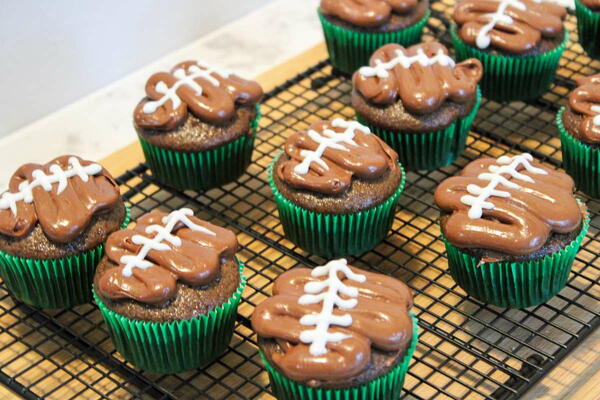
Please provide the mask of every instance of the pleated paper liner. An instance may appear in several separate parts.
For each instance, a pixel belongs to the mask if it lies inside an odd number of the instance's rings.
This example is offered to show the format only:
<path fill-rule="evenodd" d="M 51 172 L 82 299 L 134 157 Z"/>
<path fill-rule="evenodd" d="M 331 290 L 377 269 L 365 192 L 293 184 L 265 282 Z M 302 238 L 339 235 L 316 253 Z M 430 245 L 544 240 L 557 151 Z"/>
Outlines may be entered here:
<path fill-rule="evenodd" d="M 587 7 L 579 0 L 575 0 L 578 34 L 580 43 L 589 56 L 593 58 L 600 58 L 600 11 L 593 11 Z"/>
<path fill-rule="evenodd" d="M 68 308 L 90 302 L 92 298 L 91 288 L 96 267 L 104 254 L 104 243 L 77 255 L 54 259 L 32 259 L 19 257 L 0 251 L 0 275 L 11 293 L 17 298 L 27 304 L 40 308 Z M 126 216 L 119 229 L 126 228 L 130 220 L 130 210 L 126 206 Z"/>
<path fill-rule="evenodd" d="M 565 109 L 563 106 L 559 111 L 556 118 L 556 123 L 560 133 L 562 154 L 563 158 L 563 166 L 566 172 L 574 179 L 577 189 L 594 198 L 600 197 L 600 150 L 578 140 L 569 133 L 564 126 L 562 118 Z"/>
<path fill-rule="evenodd" d="M 471 111 L 466 117 L 457 119 L 448 127 L 439 131 L 418 133 L 386 130 L 370 124 L 357 114 L 357 120 L 368 127 L 398 153 L 400 162 L 407 171 L 426 170 L 432 170 L 449 165 L 464 151 L 467 139 L 474 119 L 479 109 L 481 101 L 481 93 L 478 87 L 476 102 Z"/>
<path fill-rule="evenodd" d="M 328 21 L 322 13 L 318 11 L 319 18 L 321 22 L 328 51 L 330 60 L 333 66 L 345 73 L 351 74 L 360 67 L 365 66 L 369 64 L 369 59 L 374 51 L 385 44 L 396 43 L 405 46 L 405 47 L 420 42 L 423 29 L 427 22 L 431 13 L 428 9 L 422 19 L 415 24 L 406 28 L 396 31 L 379 33 L 356 31 L 338 26 Z"/>
<path fill-rule="evenodd" d="M 246 279 L 243 275 L 243 265 L 239 260 L 240 285 L 229 300 L 206 314 L 186 320 L 180 320 L 169 322 L 153 322 L 130 319 L 111 310 L 105 305 L 94 290 L 94 298 L 108 327 L 110 336 L 117 351 L 130 363 L 146 371 L 164 374 L 177 373 L 202 367 L 213 361 L 224 353 L 232 338 L 238 306 L 244 289 L 246 285 Z"/>
<path fill-rule="evenodd" d="M 501 307 L 521 309 L 541 304 L 547 301 L 560 292 L 566 285 L 576 255 L 589 227 L 589 216 L 586 210 L 581 230 L 578 236 L 566 247 L 542 258 L 518 262 L 504 262 L 480 263 L 479 258 L 471 256 L 452 244 L 442 235 L 446 246 L 450 274 L 461 288 L 469 295 L 485 303 Z"/>
<path fill-rule="evenodd" d="M 251 123 L 251 134 L 243 135 L 239 138 L 222 146 L 208 151 L 187 153 L 169 150 L 151 144 L 138 135 L 146 161 L 153 175 L 159 182 L 181 190 L 206 190 L 227 184 L 236 180 L 245 172 L 251 161 L 255 138 L 260 118 L 260 107 L 257 103 L 257 116 Z"/>
<path fill-rule="evenodd" d="M 559 46 L 552 50 L 535 56 L 522 56 L 495 55 L 480 50 L 463 42 L 456 30 L 456 26 L 452 24 L 450 31 L 453 44 L 458 59 L 477 58 L 482 62 L 484 72 L 480 85 L 483 94 L 486 98 L 497 101 L 531 100 L 539 97 L 551 86 L 558 68 L 560 59 L 566 47 L 568 40 L 568 31 L 565 30 L 564 39 Z"/>
<path fill-rule="evenodd" d="M 386 237 L 392 225 L 398 201 L 405 185 L 405 173 L 400 164 L 402 178 L 396 191 L 384 202 L 371 208 L 358 212 L 347 214 L 325 214 L 302 208 L 284 197 L 276 187 L 273 177 L 273 168 L 283 151 L 274 158 L 269 167 L 269 183 L 272 190 L 286 238 L 309 253 L 327 258 L 332 258 L 362 253 L 373 248 Z"/>
<path fill-rule="evenodd" d="M 278 400 L 398 400 L 400 395 L 411 360 L 418 342 L 418 321 L 414 314 L 410 313 L 413 324 L 413 330 L 411 342 L 404 357 L 395 367 L 385 374 L 363 385 L 341 389 L 335 389 L 313 388 L 287 378 L 269 363 L 263 352 L 259 351 L 262 360 L 268 372 L 273 393 Z"/>

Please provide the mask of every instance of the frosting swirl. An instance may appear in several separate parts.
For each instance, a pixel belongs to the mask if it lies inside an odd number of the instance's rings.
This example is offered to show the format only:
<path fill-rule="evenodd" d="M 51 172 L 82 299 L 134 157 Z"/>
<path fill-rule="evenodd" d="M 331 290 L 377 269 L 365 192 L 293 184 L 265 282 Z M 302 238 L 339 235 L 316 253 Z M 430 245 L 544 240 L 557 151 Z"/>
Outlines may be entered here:
<path fill-rule="evenodd" d="M 458 103 L 465 103 L 476 98 L 477 84 L 481 78 L 483 71 L 480 61 L 475 59 L 469 59 L 457 64 L 448 54 L 447 48 L 441 44 L 428 42 L 414 45 L 406 49 L 398 44 L 388 44 L 380 48 L 372 55 L 368 66 L 360 68 L 353 76 L 353 86 L 364 97 L 372 103 L 380 105 L 389 105 L 400 99 L 407 110 L 419 114 L 430 113 L 438 109 L 448 100 Z"/>
<path fill-rule="evenodd" d="M 257 306 L 252 316 L 252 327 L 261 339 L 274 339 L 280 348 L 270 356 L 271 361 L 289 378 L 317 387 L 320 381 L 339 381 L 359 375 L 370 366 L 372 347 L 381 351 L 400 353 L 407 348 L 412 336 L 412 322 L 408 312 L 412 306 L 412 295 L 405 284 L 391 277 L 361 270 L 347 265 L 346 259 L 339 259 L 314 269 L 296 268 L 283 273 L 276 279 L 273 289 L 273 295 Z"/>
<path fill-rule="evenodd" d="M 576 81 L 579 86 L 569 94 L 569 106 L 568 111 L 579 117 L 580 121 L 579 125 L 575 127 L 578 138 L 585 142 L 595 144 L 600 143 L 600 73 L 592 76 L 577 79 Z"/>
<path fill-rule="evenodd" d="M 134 112 L 134 123 L 141 128 L 163 130 L 171 130 L 181 125 L 185 120 L 189 111 L 201 120 L 215 124 L 223 124 L 231 120 L 235 113 L 237 105 L 255 105 L 262 96 L 262 89 L 257 82 L 245 80 L 227 71 L 222 71 L 194 61 L 187 61 L 178 64 L 169 72 L 159 72 L 151 76 L 146 83 L 146 97 L 139 103 Z"/>
<path fill-rule="evenodd" d="M 85 230 L 94 216 L 115 207 L 120 200 L 120 194 L 118 186 L 108 171 L 99 165 L 75 156 L 66 155 L 57 158 L 44 165 L 30 163 L 22 166 L 11 177 L 8 190 L 0 196 L 0 233 L 15 238 L 25 237 L 39 223 L 44 233 L 50 240 L 60 243 L 70 243 Z"/>
<path fill-rule="evenodd" d="M 321 10 L 324 14 L 334 16 L 354 25 L 367 28 L 378 27 L 386 23 L 389 19 L 392 13 L 403 14 L 407 14 L 415 9 L 420 0 L 321 0 L 320 6 Z"/>
<path fill-rule="evenodd" d="M 561 233 L 573 232 L 579 227 L 582 219 L 582 212 L 574 196 L 574 182 L 570 176 L 562 172 L 550 169 L 533 160 L 532 156 L 526 153 L 515 157 L 483 158 L 469 163 L 458 176 L 446 179 L 435 190 L 435 201 L 442 211 L 451 214 L 443 225 L 446 238 L 457 247 L 492 250 L 512 255 L 524 255 L 531 254 L 538 250 L 546 243 L 552 232 Z"/>
<path fill-rule="evenodd" d="M 307 131 L 301 131 L 294 134 L 287 139 L 284 148 L 285 152 L 289 159 L 278 163 L 276 172 L 279 179 L 296 188 L 306 189 L 326 194 L 341 194 L 350 188 L 353 176 L 371 180 L 376 179 L 391 169 L 398 168 L 397 162 L 398 158 L 397 153 L 381 140 L 377 135 L 371 134 L 368 128 L 355 121 L 345 121 L 341 119 L 336 119 L 332 121 L 321 121 L 313 123 Z"/>
<path fill-rule="evenodd" d="M 106 257 L 117 266 L 105 270 L 103 275 L 99 276 L 96 282 L 96 288 L 102 296 L 112 299 L 131 299 L 144 303 L 154 304 L 163 302 L 173 297 L 177 290 L 177 282 L 192 286 L 202 286 L 208 284 L 220 276 L 220 268 L 224 260 L 233 258 L 238 248 L 238 243 L 234 233 L 194 217 L 192 210 L 185 208 L 168 213 L 154 211 L 139 218 L 134 229 L 126 229 L 111 233 L 106 244 Z"/>
<path fill-rule="evenodd" d="M 453 19 L 459 26 L 459 34 L 462 40 L 468 44 L 484 50 L 490 47 L 512 54 L 522 54 L 533 50 L 543 38 L 551 39 L 560 37 L 564 31 L 562 22 L 567 14 L 566 9 L 562 6 L 541 0 L 462 0 L 457 5 L 453 14 Z"/>

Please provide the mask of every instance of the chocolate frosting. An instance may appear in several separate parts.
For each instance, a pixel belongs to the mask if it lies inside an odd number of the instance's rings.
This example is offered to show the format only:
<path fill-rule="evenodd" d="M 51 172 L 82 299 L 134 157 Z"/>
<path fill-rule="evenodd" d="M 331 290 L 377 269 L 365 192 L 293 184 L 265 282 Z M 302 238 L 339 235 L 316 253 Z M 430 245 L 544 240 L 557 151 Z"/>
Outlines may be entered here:
<path fill-rule="evenodd" d="M 380 48 L 370 57 L 370 67 L 363 67 L 354 73 L 353 78 L 354 88 L 371 103 L 383 106 L 394 104 L 399 98 L 407 110 L 417 114 L 424 114 L 431 113 L 437 110 L 448 100 L 461 104 L 471 101 L 476 97 L 477 85 L 482 76 L 483 70 L 480 60 L 474 59 L 469 59 L 457 64 L 449 57 L 447 48 L 439 43 L 430 42 L 414 45 L 406 49 L 398 44 L 388 44 Z"/>
<path fill-rule="evenodd" d="M 592 76 L 577 79 L 576 81 L 579 86 L 569 94 L 569 110 L 576 115 L 581 116 L 581 121 L 578 130 L 578 138 L 588 143 L 596 144 L 600 143 L 600 73 Z"/>
<path fill-rule="evenodd" d="M 138 220 L 134 229 L 125 229 L 112 233 L 107 240 L 106 249 L 106 257 L 116 265 L 112 268 L 106 269 L 102 275 L 98 277 L 96 289 L 103 297 L 113 299 L 124 299 L 129 298 L 143 303 L 154 304 L 161 303 L 173 297 L 176 293 L 178 280 L 190 286 L 203 286 L 219 278 L 222 263 L 233 258 L 238 248 L 238 243 L 234 233 L 194 217 L 192 211 L 184 208 L 168 214 L 158 211 L 154 211 L 145 215 Z"/>
<path fill-rule="evenodd" d="M 386 23 L 389 19 L 392 13 L 402 14 L 406 14 L 414 10 L 420 0 L 321 0 L 320 6 L 321 10 L 324 14 L 334 16 L 354 25 L 361 27 L 378 27 Z"/>
<path fill-rule="evenodd" d="M 511 54 L 521 54 L 529 52 L 537 46 L 542 38 L 556 38 L 563 34 L 563 21 L 567 14 L 566 9 L 560 5 L 547 2 L 537 2 L 533 0 L 462 0 L 457 5 L 453 14 L 453 19 L 459 26 L 458 32 L 462 40 L 468 44 L 483 49 L 490 47 Z"/>
<path fill-rule="evenodd" d="M 550 169 L 533 160 L 528 153 L 516 157 L 482 158 L 469 163 L 458 176 L 446 179 L 435 190 L 435 201 L 442 211 L 451 214 L 444 226 L 444 235 L 456 247 L 492 250 L 511 255 L 522 255 L 531 254 L 538 250 L 546 243 L 552 232 L 567 233 L 575 231 L 581 224 L 582 212 L 573 194 L 574 183 L 571 177 L 563 172 Z"/>
<path fill-rule="evenodd" d="M 120 194 L 118 186 L 108 171 L 99 165 L 75 156 L 66 155 L 57 158 L 43 165 L 30 163 L 22 166 L 11 177 L 8 191 L 3 193 L 0 199 L 0 233 L 15 238 L 22 238 L 29 234 L 38 222 L 47 237 L 54 242 L 67 243 L 76 239 L 87 227 L 95 215 L 112 210 L 120 201 Z"/>
<path fill-rule="evenodd" d="M 371 348 L 392 352 L 401 352 L 407 348 L 412 336 L 412 322 L 408 312 L 413 304 L 409 288 L 403 283 L 391 277 L 350 267 L 351 273 L 367 278 L 361 281 L 349 279 L 347 274 L 337 270 L 332 271 L 341 281 L 355 296 L 341 294 L 340 299 L 348 302 L 344 308 L 334 307 L 331 318 L 341 318 L 339 323 L 330 323 L 324 335 L 311 336 L 309 331 L 315 327 L 306 318 L 319 318 L 327 310 L 321 301 L 310 304 L 311 297 L 305 298 L 308 285 L 323 284 L 328 280 L 329 286 L 324 286 L 324 291 L 332 287 L 330 276 L 315 277 L 315 271 L 308 268 L 295 268 L 284 273 L 276 279 L 273 289 L 273 295 L 257 306 L 252 316 L 252 327 L 261 339 L 274 339 L 279 346 L 280 351 L 271 355 L 271 362 L 289 378 L 317 387 L 320 381 L 337 381 L 356 376 L 368 368 L 371 358 Z M 316 355 L 313 346 L 319 340 L 325 340 L 325 348 Z M 335 260 L 320 268 L 328 267 L 336 263 L 346 267 L 346 260 Z M 349 318 L 344 314 L 350 315 L 350 324 L 342 326 L 341 320 Z M 342 340 L 336 340 L 332 335 L 342 335 Z M 355 299 L 355 307 L 351 306 Z"/>
<path fill-rule="evenodd" d="M 277 164 L 276 172 L 279 179 L 293 187 L 331 195 L 343 193 L 350 188 L 353 176 L 369 180 L 378 178 L 388 171 L 397 169 L 398 154 L 377 136 L 370 133 L 369 129 L 354 121 L 345 121 L 340 118 L 333 121 L 319 121 L 312 124 L 308 130 L 295 133 L 287 139 L 284 148 L 285 152 L 289 159 Z"/>
<path fill-rule="evenodd" d="M 181 125 L 185 120 L 189 111 L 203 121 L 215 124 L 223 124 L 231 120 L 235 114 L 236 105 L 254 105 L 259 101 L 263 94 L 261 86 L 257 82 L 245 80 L 231 73 L 218 70 L 194 61 L 187 61 L 178 64 L 169 72 L 160 72 L 151 76 L 146 83 L 146 97 L 139 103 L 134 112 L 134 120 L 136 125 L 141 128 L 163 130 L 171 130 Z"/>
<path fill-rule="evenodd" d="M 599 9 L 600 9 L 600 0 L 581 0 L 584 5 L 594 10 Z"/>

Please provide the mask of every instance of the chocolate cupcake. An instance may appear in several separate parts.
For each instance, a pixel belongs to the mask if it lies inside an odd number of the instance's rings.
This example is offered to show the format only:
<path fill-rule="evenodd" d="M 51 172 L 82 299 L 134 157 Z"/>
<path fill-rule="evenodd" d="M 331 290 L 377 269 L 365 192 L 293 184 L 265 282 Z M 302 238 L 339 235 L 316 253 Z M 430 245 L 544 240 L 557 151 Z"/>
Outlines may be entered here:
<path fill-rule="evenodd" d="M 398 1 L 386 0 L 321 0 L 318 13 L 322 25 L 331 63 L 342 72 L 350 74 L 361 66 L 366 64 L 373 51 L 382 46 L 389 43 L 398 43 L 406 46 L 419 42 L 424 27 L 430 17 L 429 0 L 402 0 Z"/>
<path fill-rule="evenodd" d="M 308 130 L 297 132 L 286 140 L 283 152 L 275 157 L 269 169 L 269 182 L 274 195 L 285 234 L 288 239 L 309 253 L 329 257 L 360 253 L 371 249 L 386 236 L 392 224 L 398 200 L 404 186 L 405 177 L 395 152 L 378 137 L 370 133 L 369 129 L 354 121 L 335 120 L 331 121 L 321 121 L 313 123 Z"/>
<path fill-rule="evenodd" d="M 455 280 L 467 293 L 484 302 L 504 307 L 523 308 L 541 304 L 557 294 L 566 284 L 575 256 L 588 229 L 589 221 L 585 205 L 581 204 L 573 195 L 574 183 L 569 175 L 546 167 L 534 160 L 530 154 L 525 153 L 514 157 L 482 158 L 469 163 L 458 176 L 445 179 L 435 190 L 435 200 L 441 211 L 440 223 L 448 254 L 449 271 Z"/>
<path fill-rule="evenodd" d="M 477 58 L 482 62 L 485 72 L 481 84 L 483 96 L 498 101 L 527 100 L 537 98 L 552 85 L 559 62 L 568 40 L 568 33 L 562 25 L 567 13 L 564 7 L 547 1 L 525 0 L 460 0 L 457 4 L 452 16 L 456 26 L 451 26 L 451 34 L 457 57 L 461 60 L 472 57 Z"/>
<path fill-rule="evenodd" d="M 575 0 L 578 33 L 579 37 L 579 41 L 586 52 L 593 58 L 600 59 L 600 0 Z"/>
<path fill-rule="evenodd" d="M 413 302 L 409 288 L 403 283 L 391 277 L 348 266 L 346 260 L 339 259 L 313 269 L 295 268 L 280 275 L 274 283 L 272 296 L 257 306 L 252 316 L 252 328 L 257 333 L 260 353 L 268 371 L 275 396 L 280 400 L 337 399 L 355 400 L 364 399 L 398 399 L 409 364 L 418 340 L 417 318 L 410 312 Z"/>
<path fill-rule="evenodd" d="M 117 231 L 109 236 L 106 247 L 106 254 L 98 267 L 94 280 L 94 297 L 107 324 L 115 347 L 125 359 L 144 370 L 163 373 L 175 373 L 200 367 L 212 361 L 224 352 L 232 337 L 237 309 L 246 280 L 242 275 L 243 265 L 234 257 L 239 246 L 234 233 L 194 217 L 191 209 L 184 208 L 168 213 L 154 211 L 139 218 L 135 228 Z"/>
<path fill-rule="evenodd" d="M 234 181 L 245 171 L 251 160 L 254 139 L 260 114 L 259 103 L 263 91 L 257 82 L 245 80 L 227 71 L 222 71 L 194 61 L 187 61 L 176 65 L 170 72 L 159 72 L 150 77 L 146 85 L 146 97 L 140 101 L 134 112 L 134 124 L 148 164 L 154 176 L 162 183 L 181 189 L 204 190 Z"/>
<path fill-rule="evenodd" d="M 435 169 L 450 164 L 463 152 L 472 122 L 479 108 L 480 97 L 477 85 L 483 73 L 481 63 L 474 58 L 456 64 L 448 54 L 447 48 L 438 43 L 430 42 L 412 46 L 406 49 L 399 45 L 391 44 L 382 47 L 372 54 L 369 65 L 361 68 L 353 75 L 352 104 L 360 121 L 368 126 L 399 154 L 400 161 L 407 170 Z"/>
<path fill-rule="evenodd" d="M 103 246 L 108 235 L 128 223 L 128 213 L 121 199 L 119 188 L 108 171 L 98 164 L 73 156 L 64 155 L 43 165 L 30 163 L 20 167 L 12 176 L 7 190 L 0 196 L 0 274 L 13 295 L 29 305 L 45 308 L 65 308 L 91 301 L 91 287 L 94 271 L 103 254 Z"/>
<path fill-rule="evenodd" d="M 575 180 L 577 188 L 592 197 L 600 198 L 600 73 L 592 76 L 576 79 L 578 87 L 569 94 L 569 103 L 559 111 L 556 122 L 560 132 L 564 168 Z"/>

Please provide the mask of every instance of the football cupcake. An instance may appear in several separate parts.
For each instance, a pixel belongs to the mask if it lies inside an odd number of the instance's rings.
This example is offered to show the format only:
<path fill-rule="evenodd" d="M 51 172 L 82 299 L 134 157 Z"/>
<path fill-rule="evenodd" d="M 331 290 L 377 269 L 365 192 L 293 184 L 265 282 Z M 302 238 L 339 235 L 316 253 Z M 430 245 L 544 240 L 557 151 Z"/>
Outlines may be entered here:
<path fill-rule="evenodd" d="M 480 97 L 477 85 L 483 73 L 481 63 L 474 58 L 457 64 L 448 54 L 448 50 L 442 44 L 431 42 L 412 46 L 406 49 L 399 45 L 391 44 L 381 47 L 371 57 L 369 65 L 359 69 L 353 76 L 352 104 L 361 122 L 369 127 L 399 154 L 400 161 L 407 170 L 435 169 L 450 164 L 463 152 L 472 122 L 479 108 Z"/>
<path fill-rule="evenodd" d="M 216 69 L 201 63 L 187 61 L 176 65 L 170 72 L 159 72 L 150 77 L 146 85 L 146 97 L 140 101 L 134 112 L 134 123 L 148 165 L 158 181 L 176 188 L 202 190 L 223 185 L 235 180 L 244 173 L 251 160 L 254 139 L 259 119 L 259 102 L 262 96 L 262 90 L 258 82 L 245 80 L 229 72 Z"/>
<path fill-rule="evenodd" d="M 273 296 L 258 304 L 252 316 L 252 327 L 257 334 L 260 353 L 268 371 L 275 396 L 281 400 L 338 399 L 354 400 L 371 399 L 398 399 L 418 338 L 417 320 L 410 311 L 413 303 L 409 288 L 403 283 L 389 276 L 365 271 L 348 265 L 343 258 L 316 268 L 295 268 L 280 275 L 273 285 Z"/>
<path fill-rule="evenodd" d="M 239 246 L 234 233 L 194 217 L 192 210 L 183 208 L 167 214 L 156 210 L 139 218 L 134 228 L 117 231 L 108 238 L 105 256 L 98 267 L 94 280 L 94 297 L 107 324 L 115 347 L 127 361 L 145 370 L 162 373 L 175 373 L 200 367 L 212 361 L 224 352 L 232 336 L 237 309 L 245 283 L 242 273 L 243 265 L 234 257 Z"/>
<path fill-rule="evenodd" d="M 589 221 L 586 207 L 574 197 L 574 183 L 569 175 L 546 167 L 535 161 L 531 155 L 525 153 L 514 157 L 482 158 L 469 163 L 458 176 L 449 178 L 440 183 L 435 192 L 435 200 L 441 211 L 440 224 L 447 251 L 450 274 L 467 293 L 484 302 L 503 307 L 523 308 L 541 304 L 557 294 L 566 284 L 575 256 L 588 229 Z"/>
<path fill-rule="evenodd" d="M 63 308 L 85 303 L 91 300 L 91 285 L 95 269 L 103 254 L 104 244 L 109 234 L 128 224 L 128 211 L 122 201 L 118 185 L 101 165 L 73 156 L 64 155 L 44 164 L 25 164 L 16 171 L 10 180 L 9 187 L 0 197 L 0 274 L 13 295 L 28 304 L 45 308 Z"/>
<path fill-rule="evenodd" d="M 276 156 L 269 169 L 269 182 L 273 192 L 285 234 L 288 239 L 309 253 L 329 257 L 360 253 L 371 249 L 385 237 L 390 230 L 399 198 L 404 186 L 405 177 L 395 152 L 379 138 L 358 122 L 336 119 L 332 121 L 321 121 L 313 123 L 307 130 L 295 133 L 286 140 L 283 152 Z"/>

